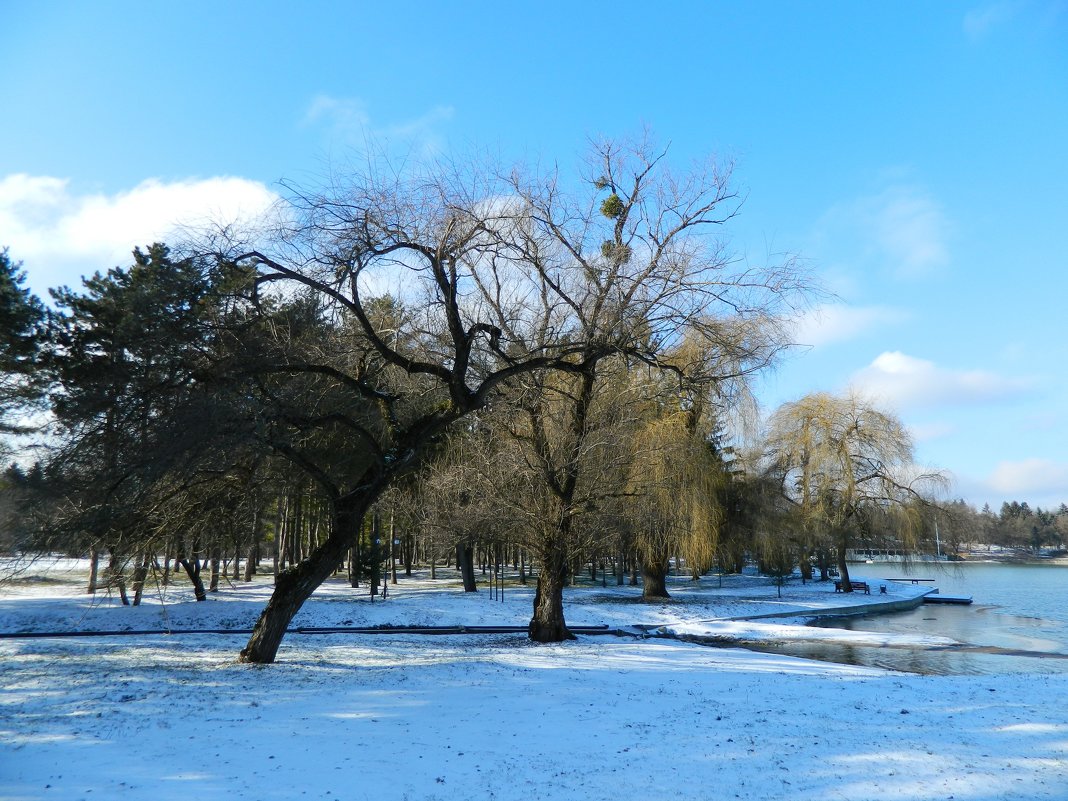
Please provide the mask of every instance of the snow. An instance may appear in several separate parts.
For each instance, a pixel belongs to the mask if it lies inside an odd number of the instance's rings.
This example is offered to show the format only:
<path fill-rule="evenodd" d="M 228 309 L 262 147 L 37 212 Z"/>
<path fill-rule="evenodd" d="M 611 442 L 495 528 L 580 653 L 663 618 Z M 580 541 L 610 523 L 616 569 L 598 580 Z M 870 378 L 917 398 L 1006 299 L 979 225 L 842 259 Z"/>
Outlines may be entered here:
<path fill-rule="evenodd" d="M 424 636 L 385 634 L 288 635 L 273 666 L 242 666 L 235 658 L 246 637 L 237 633 L 0 640 L 0 799 L 182 799 L 204 795 L 261 801 L 277 799 L 587 799 L 704 797 L 748 800 L 1068 799 L 1068 675 L 919 676 L 648 637 L 582 636 L 576 642 L 537 647 L 521 635 Z M 669 602 L 636 602 L 634 588 L 580 587 L 566 591 L 565 606 L 569 624 L 633 627 L 715 639 L 858 638 L 874 644 L 902 636 L 800 627 L 803 616 L 840 607 L 911 599 L 925 589 L 901 584 L 870 596 L 838 596 L 824 584 L 775 586 L 756 577 L 673 583 Z M 187 585 L 172 586 L 135 609 L 82 594 L 83 563 L 38 563 L 0 591 L 0 631 L 248 628 L 271 591 L 266 580 L 226 587 L 206 603 L 194 603 Z M 383 603 L 335 581 L 315 593 L 294 626 L 410 624 L 525 625 L 534 589 L 508 587 L 502 601 L 460 592 L 451 570 L 442 579 L 402 578 Z M 738 619 L 779 612 L 795 617 Z"/>

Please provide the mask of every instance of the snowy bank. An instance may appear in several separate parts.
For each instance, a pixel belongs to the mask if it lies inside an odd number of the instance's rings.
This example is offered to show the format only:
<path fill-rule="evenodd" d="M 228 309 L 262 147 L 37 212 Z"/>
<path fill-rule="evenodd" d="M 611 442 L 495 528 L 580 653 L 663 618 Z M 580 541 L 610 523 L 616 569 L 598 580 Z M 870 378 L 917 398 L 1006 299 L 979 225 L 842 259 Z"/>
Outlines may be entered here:
<path fill-rule="evenodd" d="M 1068 723 L 1063 712 L 1068 676 L 915 676 L 665 640 L 588 637 L 555 646 L 533 646 L 522 636 L 289 635 L 274 666 L 247 666 L 235 662 L 242 635 L 0 640 L 0 799 L 151 799 L 182 801 L 201 795 L 264 801 L 300 798 L 438 800 L 474 797 L 497 800 L 703 797 L 755 800 L 1063 799 L 1068 797 Z M 791 603 L 807 614 L 843 603 L 826 587 L 765 587 L 754 581 L 743 587 L 673 585 L 675 600 L 654 604 L 635 602 L 633 588 L 574 589 L 566 596 L 569 623 L 718 626 L 750 636 L 761 628 L 802 629 L 780 621 L 730 619 Z M 262 584 L 229 588 L 205 604 L 186 601 L 179 586 L 136 610 L 92 601 L 72 583 L 28 582 L 6 589 L 0 600 L 0 630 L 52 627 L 148 628 L 147 623 L 250 626 L 270 588 Z M 399 623 L 526 623 L 532 590 L 507 588 L 503 601 L 458 592 L 453 582 L 402 580 L 383 604 L 336 583 L 324 588 L 301 614 L 303 625 Z"/>

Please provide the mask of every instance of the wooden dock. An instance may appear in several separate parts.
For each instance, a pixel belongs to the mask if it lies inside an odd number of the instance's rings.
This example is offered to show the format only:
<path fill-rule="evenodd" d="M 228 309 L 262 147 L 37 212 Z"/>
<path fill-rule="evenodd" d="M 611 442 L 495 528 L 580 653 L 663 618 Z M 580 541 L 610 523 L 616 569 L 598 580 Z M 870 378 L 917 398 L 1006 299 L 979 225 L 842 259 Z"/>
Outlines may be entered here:
<path fill-rule="evenodd" d="M 923 596 L 923 602 L 933 604 L 945 604 L 968 605 L 973 603 L 972 596 L 955 596 L 941 595 L 936 588 L 935 590 Z"/>

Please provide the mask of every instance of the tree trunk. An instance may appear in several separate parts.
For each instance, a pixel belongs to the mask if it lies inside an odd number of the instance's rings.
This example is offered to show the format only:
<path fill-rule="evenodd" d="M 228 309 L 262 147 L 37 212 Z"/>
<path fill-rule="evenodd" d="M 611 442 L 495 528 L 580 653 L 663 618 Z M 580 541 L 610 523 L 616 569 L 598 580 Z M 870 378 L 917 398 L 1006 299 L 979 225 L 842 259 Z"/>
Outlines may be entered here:
<path fill-rule="evenodd" d="M 810 551 L 804 550 L 801 555 L 799 565 L 803 583 L 812 580 L 813 574 L 811 559 L 812 555 Z"/>
<path fill-rule="evenodd" d="M 388 551 L 390 564 L 391 583 L 396 586 L 398 582 L 397 571 L 397 560 L 396 547 L 397 543 L 395 523 L 395 512 L 392 508 L 390 514 Z"/>
<path fill-rule="evenodd" d="M 257 565 L 259 544 L 263 538 L 262 523 L 262 512 L 258 503 L 253 513 L 251 539 L 246 554 L 246 560 L 244 572 L 242 578 L 244 582 L 251 582 L 252 578 L 255 574 Z"/>
<path fill-rule="evenodd" d="M 171 543 L 168 539 L 164 544 L 164 556 L 163 565 L 162 584 L 164 587 L 169 586 L 171 569 Z"/>
<path fill-rule="evenodd" d="M 193 586 L 196 601 L 206 601 L 207 597 L 204 585 L 200 575 L 200 560 L 194 555 L 192 560 L 182 557 L 178 561 L 184 569 Z"/>
<path fill-rule="evenodd" d="M 291 517 L 287 525 L 287 542 L 285 566 L 287 569 L 303 561 L 303 556 L 300 552 L 304 522 L 303 505 L 303 497 L 300 491 L 294 494 L 291 512 Z"/>
<path fill-rule="evenodd" d="M 357 535 L 366 510 L 378 493 L 373 491 L 354 499 L 336 502 L 332 517 L 332 530 L 329 536 L 304 560 L 278 575 L 272 596 L 259 618 L 247 644 L 240 654 L 240 662 L 265 664 L 274 663 L 279 647 L 290 622 L 306 600 L 331 574 Z"/>
<path fill-rule="evenodd" d="M 87 594 L 95 594 L 97 587 L 99 564 L 99 551 L 95 545 L 91 545 L 89 550 L 90 566 L 90 571 L 87 589 Z"/>
<path fill-rule="evenodd" d="M 244 572 L 241 579 L 245 582 L 251 582 L 256 569 L 256 553 L 258 546 L 254 538 L 253 542 L 249 547 L 247 552 Z"/>
<path fill-rule="evenodd" d="M 370 573 L 369 577 L 370 593 L 371 597 L 378 595 L 381 577 L 380 571 L 381 567 L 381 542 L 380 521 L 378 513 L 376 512 L 372 514 L 371 524 L 370 553 Z"/>
<path fill-rule="evenodd" d="M 412 571 L 415 552 L 415 542 L 414 535 L 410 534 L 406 534 L 403 539 L 403 551 L 402 549 L 406 577 L 412 576 Z"/>
<path fill-rule="evenodd" d="M 218 592 L 219 587 L 220 575 L 221 549 L 217 544 L 211 547 L 210 566 L 210 581 L 209 592 Z"/>
<path fill-rule="evenodd" d="M 107 584 L 109 588 L 113 586 L 118 589 L 121 602 L 124 606 L 129 606 L 130 604 L 126 589 L 125 578 L 123 571 L 123 564 L 116 554 L 112 552 L 109 558 L 109 562 L 107 570 Z"/>
<path fill-rule="evenodd" d="M 235 541 L 233 556 L 233 561 L 232 580 L 236 582 L 241 578 L 240 562 L 242 550 L 240 541 L 236 540 Z"/>
<path fill-rule="evenodd" d="M 132 587 L 134 594 L 133 605 L 136 606 L 140 605 L 151 559 L 150 554 L 146 552 L 135 569 L 133 574 Z"/>
<path fill-rule="evenodd" d="M 465 592 L 477 592 L 474 563 L 474 546 L 470 543 L 461 542 L 457 544 L 456 551 L 457 563 L 460 569 Z"/>
<path fill-rule="evenodd" d="M 569 567 L 564 548 L 560 542 L 550 543 L 550 552 L 542 555 L 533 608 L 533 616 L 529 625 L 529 636 L 532 641 L 543 643 L 552 643 L 575 639 L 574 635 L 566 627 L 563 606 L 563 588 L 567 580 Z"/>
<path fill-rule="evenodd" d="M 276 580 L 282 566 L 280 563 L 282 556 L 281 552 L 285 539 L 285 530 L 284 525 L 285 515 L 284 511 L 286 503 L 286 496 L 283 494 L 276 502 L 275 514 L 274 533 L 272 541 L 273 576 Z"/>
<path fill-rule="evenodd" d="M 816 549 L 817 564 L 820 572 L 820 581 L 827 581 L 829 577 L 830 566 L 829 553 L 827 548 L 821 546 Z"/>
<path fill-rule="evenodd" d="M 837 553 L 837 561 L 839 572 L 840 585 L 843 592 L 850 593 L 853 591 L 851 586 L 846 557 L 846 552 L 848 544 L 848 537 L 842 534 L 839 538 Z"/>
<path fill-rule="evenodd" d="M 647 599 L 652 598 L 669 598 L 670 596 L 666 588 L 666 578 L 669 566 L 667 560 L 643 560 L 641 564 L 642 584 L 642 597 Z"/>

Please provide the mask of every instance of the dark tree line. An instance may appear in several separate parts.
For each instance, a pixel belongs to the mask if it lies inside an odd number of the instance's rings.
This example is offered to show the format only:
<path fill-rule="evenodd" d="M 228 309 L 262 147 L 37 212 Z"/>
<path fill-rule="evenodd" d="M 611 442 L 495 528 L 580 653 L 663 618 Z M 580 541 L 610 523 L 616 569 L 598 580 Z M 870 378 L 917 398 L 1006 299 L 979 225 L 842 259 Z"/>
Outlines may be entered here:
<path fill-rule="evenodd" d="M 1062 503 L 1055 509 L 1032 508 L 1028 502 L 1004 501 L 997 513 L 987 505 L 978 510 L 962 501 L 956 501 L 945 506 L 948 513 L 948 544 L 951 552 L 956 552 L 966 546 L 994 546 L 1037 554 L 1043 549 L 1064 549 L 1068 536 L 1068 505 Z"/>

